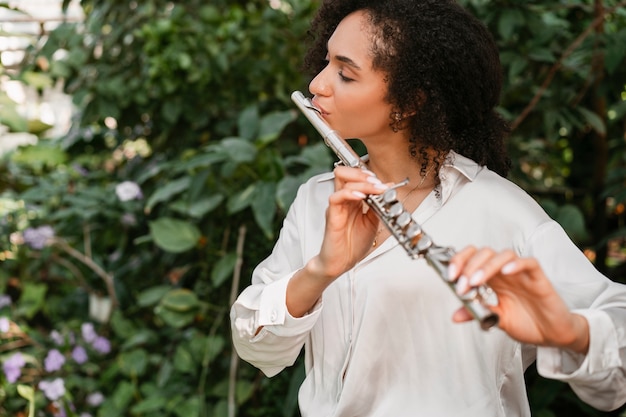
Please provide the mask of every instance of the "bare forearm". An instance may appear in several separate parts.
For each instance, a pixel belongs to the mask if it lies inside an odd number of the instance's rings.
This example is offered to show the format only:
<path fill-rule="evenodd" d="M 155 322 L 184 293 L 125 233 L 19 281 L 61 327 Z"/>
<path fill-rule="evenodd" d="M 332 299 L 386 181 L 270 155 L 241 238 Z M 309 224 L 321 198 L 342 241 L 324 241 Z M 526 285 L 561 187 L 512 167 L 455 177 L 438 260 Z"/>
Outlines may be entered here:
<path fill-rule="evenodd" d="M 286 301 L 286 305 L 289 312 L 293 317 L 301 317 L 311 310 L 322 294 L 325 289 L 336 277 L 327 276 L 323 273 L 319 263 L 319 258 L 314 256 L 305 266 L 292 277 L 287 287 Z"/>
<path fill-rule="evenodd" d="M 572 342 L 568 345 L 563 347 L 580 354 L 585 354 L 588 352 L 590 339 L 590 334 L 589 325 L 586 318 L 578 314 L 572 314 L 572 318 L 574 322 L 573 326 L 576 336 Z"/>

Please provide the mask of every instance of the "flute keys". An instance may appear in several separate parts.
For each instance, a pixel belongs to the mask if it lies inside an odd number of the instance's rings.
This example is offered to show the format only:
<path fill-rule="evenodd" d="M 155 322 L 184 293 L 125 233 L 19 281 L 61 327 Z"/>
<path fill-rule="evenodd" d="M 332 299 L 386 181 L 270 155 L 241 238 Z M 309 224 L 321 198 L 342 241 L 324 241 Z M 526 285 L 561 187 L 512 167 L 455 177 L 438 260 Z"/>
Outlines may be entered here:
<path fill-rule="evenodd" d="M 406 231 L 406 235 L 412 247 L 415 247 L 419 241 L 422 235 L 422 231 L 420 227 L 417 223 L 413 223 L 408 226 Z"/>
<path fill-rule="evenodd" d="M 433 243 L 430 237 L 426 235 L 424 235 L 418 240 L 417 245 L 418 254 L 419 253 L 423 253 L 427 251 L 433 244 Z"/>
<path fill-rule="evenodd" d="M 396 220 L 396 224 L 401 228 L 403 229 L 410 223 L 412 219 L 409 213 L 405 211 L 399 215 Z"/>
<path fill-rule="evenodd" d="M 398 201 L 397 198 L 397 193 L 396 189 L 392 188 L 384 192 L 382 196 L 383 203 L 388 206 Z"/>
<path fill-rule="evenodd" d="M 406 212 L 402 204 L 398 202 L 394 204 L 388 209 L 387 213 L 391 218 L 395 218 Z"/>

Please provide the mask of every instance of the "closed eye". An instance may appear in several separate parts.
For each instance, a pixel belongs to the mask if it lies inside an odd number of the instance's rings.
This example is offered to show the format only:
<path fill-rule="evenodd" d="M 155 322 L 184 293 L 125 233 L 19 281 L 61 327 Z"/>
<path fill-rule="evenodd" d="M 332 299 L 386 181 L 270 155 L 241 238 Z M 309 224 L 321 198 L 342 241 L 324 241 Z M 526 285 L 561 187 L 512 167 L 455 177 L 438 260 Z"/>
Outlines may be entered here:
<path fill-rule="evenodd" d="M 355 81 L 351 78 L 347 77 L 343 74 L 343 71 L 339 71 L 338 74 L 340 78 L 343 82 L 350 82 Z"/>

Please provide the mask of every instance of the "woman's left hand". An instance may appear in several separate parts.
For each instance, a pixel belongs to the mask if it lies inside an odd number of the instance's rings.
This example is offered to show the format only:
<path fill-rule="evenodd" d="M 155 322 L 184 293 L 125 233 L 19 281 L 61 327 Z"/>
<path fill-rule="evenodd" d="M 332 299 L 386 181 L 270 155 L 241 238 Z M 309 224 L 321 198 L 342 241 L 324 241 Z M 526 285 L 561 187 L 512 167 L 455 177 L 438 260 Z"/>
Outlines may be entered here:
<path fill-rule="evenodd" d="M 487 284 L 495 291 L 499 304 L 490 307 L 499 317 L 499 327 L 513 338 L 523 343 L 564 348 L 581 353 L 587 353 L 589 342 L 589 330 L 587 321 L 583 316 L 572 313 L 549 281 L 536 259 L 532 258 L 520 258 L 511 250 L 497 252 L 488 248 L 477 249 L 471 246 L 460 251 L 451 259 L 449 273 L 450 278 L 454 280 L 459 293 L 464 293 L 471 287 Z M 460 322 L 471 320 L 471 316 L 465 308 L 461 308 L 453 316 L 453 321 Z"/>

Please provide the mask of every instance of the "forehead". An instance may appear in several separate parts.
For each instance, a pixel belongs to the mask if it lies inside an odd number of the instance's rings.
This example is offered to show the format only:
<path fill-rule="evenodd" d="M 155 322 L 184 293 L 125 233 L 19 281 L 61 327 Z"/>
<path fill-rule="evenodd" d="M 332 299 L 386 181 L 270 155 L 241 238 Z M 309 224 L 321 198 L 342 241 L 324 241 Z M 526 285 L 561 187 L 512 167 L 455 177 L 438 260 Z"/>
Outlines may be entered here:
<path fill-rule="evenodd" d="M 364 67 L 371 67 L 371 43 L 372 41 L 370 24 L 367 14 L 363 11 L 357 11 L 348 15 L 341 21 L 328 41 L 328 51 L 332 56 L 337 55 L 347 56 Z"/>

